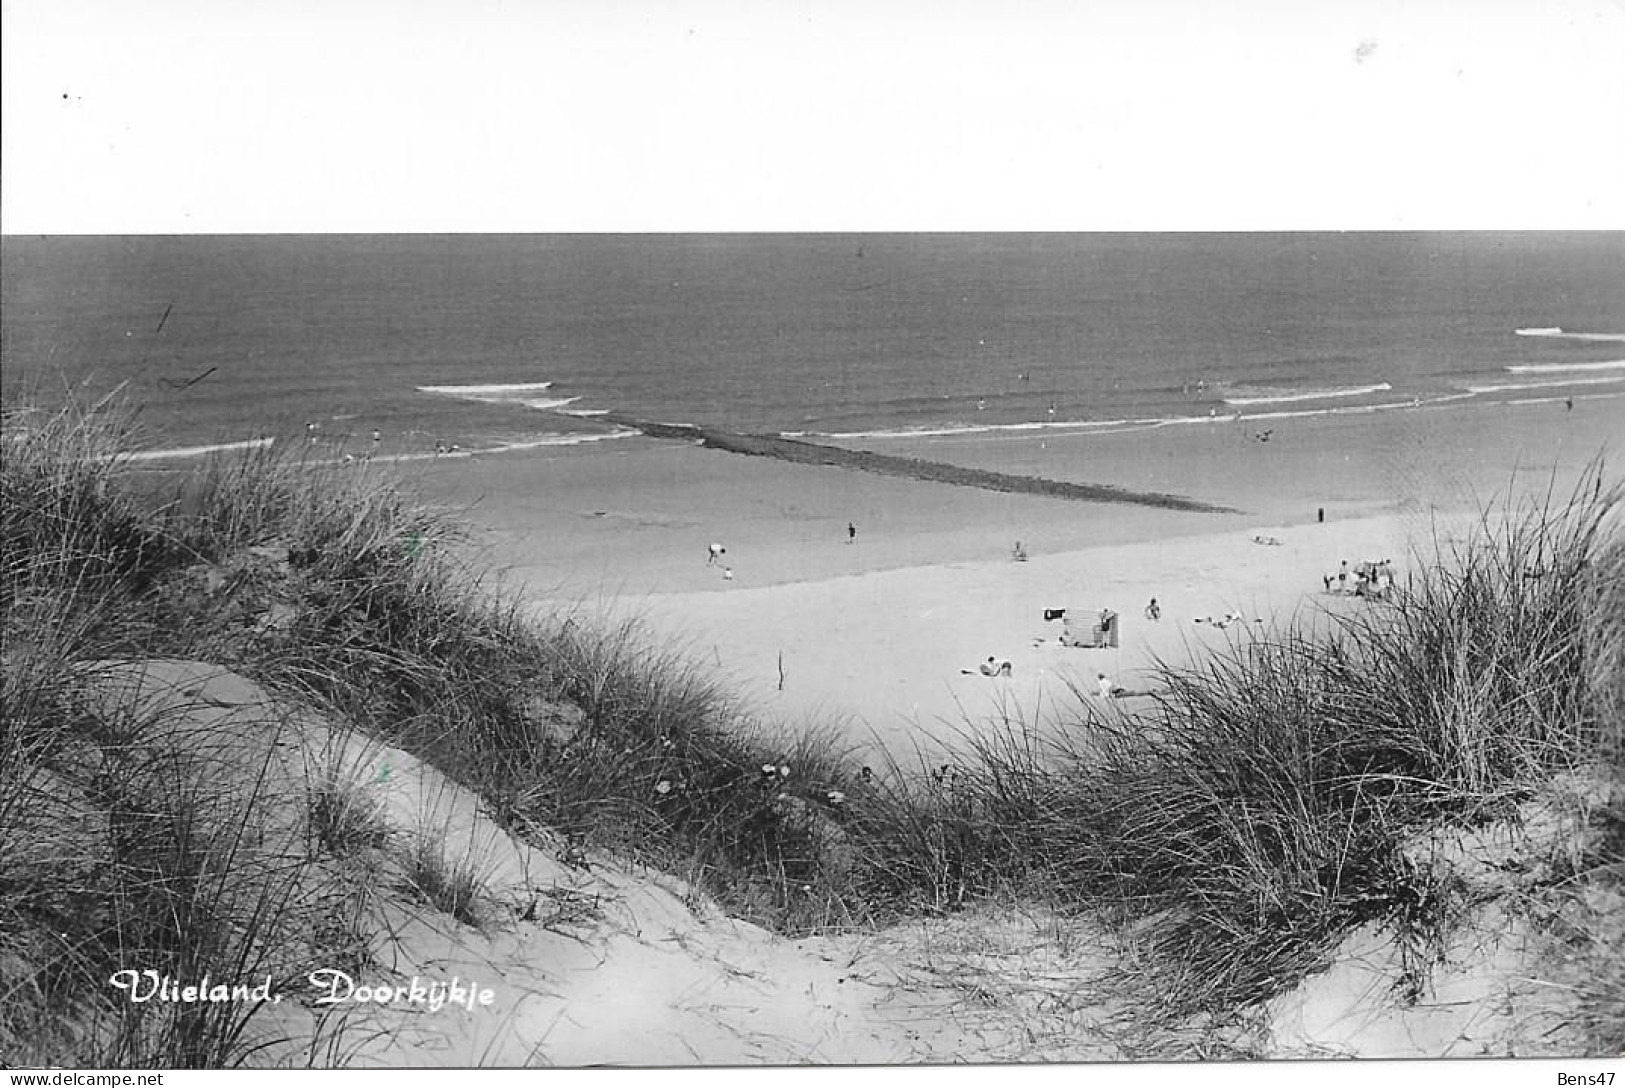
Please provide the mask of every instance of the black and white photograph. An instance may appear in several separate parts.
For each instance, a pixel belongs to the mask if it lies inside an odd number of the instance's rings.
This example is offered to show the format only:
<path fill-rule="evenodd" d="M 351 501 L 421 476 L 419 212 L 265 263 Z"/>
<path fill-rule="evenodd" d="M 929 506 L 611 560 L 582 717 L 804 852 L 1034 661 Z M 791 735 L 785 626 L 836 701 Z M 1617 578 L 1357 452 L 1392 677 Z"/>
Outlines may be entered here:
<path fill-rule="evenodd" d="M 979 1067 L 978 1075 L 1246 1076 L 1296 1062 L 1303 1077 L 1380 1076 L 1612 1085 L 1625 1044 L 1625 2 L 965 0 L 331 0 L 4 0 L 0 177 L 0 695 L 0 1068 L 16 1071 L 695 1069 Z"/>

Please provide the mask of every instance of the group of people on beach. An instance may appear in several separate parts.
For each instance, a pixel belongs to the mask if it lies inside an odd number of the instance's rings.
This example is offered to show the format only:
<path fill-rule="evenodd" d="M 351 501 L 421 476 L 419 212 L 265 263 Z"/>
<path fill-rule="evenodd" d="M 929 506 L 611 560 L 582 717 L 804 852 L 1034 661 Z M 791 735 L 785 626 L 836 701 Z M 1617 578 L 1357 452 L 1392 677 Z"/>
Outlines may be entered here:
<path fill-rule="evenodd" d="M 1378 561 L 1361 561 L 1352 568 L 1347 560 L 1342 560 L 1338 571 L 1322 574 L 1324 592 L 1377 600 L 1388 599 L 1392 594 L 1395 580 L 1391 558 Z"/>

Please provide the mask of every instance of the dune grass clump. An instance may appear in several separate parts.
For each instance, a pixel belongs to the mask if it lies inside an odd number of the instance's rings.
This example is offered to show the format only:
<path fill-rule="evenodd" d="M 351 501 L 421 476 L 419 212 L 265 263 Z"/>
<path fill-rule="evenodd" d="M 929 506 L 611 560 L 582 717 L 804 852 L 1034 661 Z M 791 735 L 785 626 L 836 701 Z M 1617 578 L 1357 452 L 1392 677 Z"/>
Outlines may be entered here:
<path fill-rule="evenodd" d="M 391 832 L 380 803 L 366 784 L 336 764 L 328 764 L 316 769 L 307 785 L 307 825 L 320 848 L 330 854 L 341 856 L 380 849 L 388 844 Z"/>
<path fill-rule="evenodd" d="M 457 850 L 449 846 L 447 833 L 442 829 L 424 828 L 415 836 L 405 856 L 404 878 L 410 888 L 436 909 L 471 927 L 480 928 L 484 917 L 482 905 L 488 897 L 488 883 L 476 852 L 472 848 Z"/>
<path fill-rule="evenodd" d="M 153 572 L 171 559 L 172 543 L 123 483 L 124 466 L 118 456 L 133 431 L 127 418 L 99 404 L 87 412 L 68 407 L 52 413 L 7 409 L 0 411 L 0 465 L 0 551 L 9 570 L 0 582 L 0 600 L 8 609 L 28 600 L 26 590 L 70 595 L 88 606 L 108 603 L 112 587 L 124 582 L 137 589 L 144 588 Z"/>
<path fill-rule="evenodd" d="M 221 782 L 153 737 L 167 725 L 158 714 L 105 703 L 67 662 L 55 682 L 77 709 L 72 717 L 20 720 L 7 711 L 7 739 L 26 733 L 35 743 L 11 747 L 0 783 L 0 1060 L 6 1065 L 188 1068 L 251 1065 L 258 1053 L 287 1041 L 257 1025 L 269 993 L 286 988 L 311 968 L 342 953 L 327 922 L 344 893 L 329 871 L 309 861 L 293 836 L 280 836 L 282 802 L 255 783 Z M 220 982 L 265 989 L 240 1000 L 179 1002 L 164 995 Z"/>

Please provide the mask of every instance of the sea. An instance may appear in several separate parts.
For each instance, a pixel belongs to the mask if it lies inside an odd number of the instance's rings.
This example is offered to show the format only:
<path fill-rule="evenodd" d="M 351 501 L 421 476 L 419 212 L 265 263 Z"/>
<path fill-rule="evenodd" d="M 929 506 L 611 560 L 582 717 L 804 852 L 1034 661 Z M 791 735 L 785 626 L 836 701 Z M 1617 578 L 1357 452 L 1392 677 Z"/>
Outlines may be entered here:
<path fill-rule="evenodd" d="M 422 457 L 651 441 L 625 421 L 669 422 L 870 447 L 932 435 L 1114 432 L 1226 420 L 1409 410 L 1449 402 L 1524 405 L 1579 398 L 1618 400 L 1625 431 L 1625 232 L 1617 233 L 881 234 L 21 237 L 0 240 L 0 397 L 8 410 L 111 397 L 137 411 L 136 456 L 179 461 L 225 446 L 301 441 L 342 456 Z"/>

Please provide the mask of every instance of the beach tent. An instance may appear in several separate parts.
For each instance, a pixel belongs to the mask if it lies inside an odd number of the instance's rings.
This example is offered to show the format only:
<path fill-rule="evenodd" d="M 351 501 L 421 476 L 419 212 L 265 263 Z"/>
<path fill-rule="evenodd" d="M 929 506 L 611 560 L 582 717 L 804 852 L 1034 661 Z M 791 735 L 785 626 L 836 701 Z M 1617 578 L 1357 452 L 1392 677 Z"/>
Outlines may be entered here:
<path fill-rule="evenodd" d="M 1094 612 L 1076 612 L 1069 610 L 1062 618 L 1064 627 L 1061 637 L 1061 644 L 1068 646 L 1087 648 L 1115 648 L 1119 647 L 1120 615 L 1109 608 Z"/>

